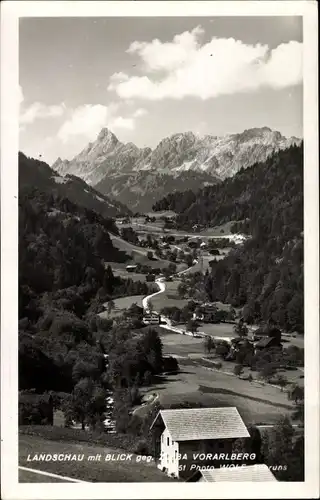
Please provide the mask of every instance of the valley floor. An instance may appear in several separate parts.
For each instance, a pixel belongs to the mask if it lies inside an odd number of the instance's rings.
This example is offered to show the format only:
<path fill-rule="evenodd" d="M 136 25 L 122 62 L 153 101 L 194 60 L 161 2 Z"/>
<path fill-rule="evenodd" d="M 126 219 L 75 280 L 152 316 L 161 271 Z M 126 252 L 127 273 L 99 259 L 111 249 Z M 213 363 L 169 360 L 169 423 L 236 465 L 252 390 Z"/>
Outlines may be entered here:
<path fill-rule="evenodd" d="M 204 363 L 203 340 L 183 335 L 175 334 L 159 328 L 160 335 L 163 345 L 164 354 L 176 356 L 181 371 L 177 374 L 159 378 L 157 383 L 146 389 L 145 394 L 157 393 L 161 404 L 166 405 L 183 402 L 194 403 L 201 403 L 207 406 L 236 406 L 246 423 L 265 424 L 274 424 L 282 414 L 290 414 L 293 407 L 287 396 L 286 392 L 282 392 L 278 387 L 256 381 L 251 382 L 239 378 L 230 373 L 209 368 L 209 364 Z"/>

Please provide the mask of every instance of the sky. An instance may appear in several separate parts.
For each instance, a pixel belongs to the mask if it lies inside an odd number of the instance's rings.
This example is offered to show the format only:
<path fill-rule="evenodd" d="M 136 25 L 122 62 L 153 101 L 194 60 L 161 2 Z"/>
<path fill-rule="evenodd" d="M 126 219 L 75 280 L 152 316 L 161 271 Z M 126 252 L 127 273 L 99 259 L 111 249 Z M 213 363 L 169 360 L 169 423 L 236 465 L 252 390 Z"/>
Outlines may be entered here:
<path fill-rule="evenodd" d="M 287 136 L 302 137 L 302 21 L 300 17 L 256 17 L 116 18 L 89 17 L 83 18 L 20 18 L 19 37 L 19 65 L 20 115 L 19 124 L 20 150 L 29 156 L 40 157 L 51 165 L 58 157 L 71 159 L 96 138 L 102 127 L 108 127 L 123 142 L 132 142 L 141 147 L 154 147 L 164 138 L 176 133 L 190 131 L 202 135 L 208 134 L 216 136 L 240 132 L 248 128 L 267 126 Z"/>

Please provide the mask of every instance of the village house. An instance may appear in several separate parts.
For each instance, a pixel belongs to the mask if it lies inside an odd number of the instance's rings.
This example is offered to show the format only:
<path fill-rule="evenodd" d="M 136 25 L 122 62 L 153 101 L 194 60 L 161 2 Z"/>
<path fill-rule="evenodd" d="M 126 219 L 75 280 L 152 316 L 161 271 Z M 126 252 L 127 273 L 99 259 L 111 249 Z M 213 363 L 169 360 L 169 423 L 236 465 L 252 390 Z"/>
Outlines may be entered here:
<path fill-rule="evenodd" d="M 231 339 L 231 344 L 229 353 L 226 358 L 226 360 L 230 361 L 235 360 L 240 352 L 244 352 L 254 354 L 254 347 L 253 342 L 246 338 L 236 338 L 238 337 Z"/>
<path fill-rule="evenodd" d="M 230 463 L 232 452 L 232 445 L 236 439 L 249 437 L 248 431 L 236 407 L 226 407 L 224 408 L 167 409 L 160 411 L 151 426 L 154 433 L 154 450 L 158 468 L 169 475 L 186 479 L 194 474 L 198 466 L 215 465 Z"/>
<path fill-rule="evenodd" d="M 266 464 L 256 464 L 252 465 L 248 465 L 237 467 L 225 467 L 221 468 L 197 470 L 194 475 L 189 478 L 187 482 L 262 482 L 277 481 L 277 480 L 269 468 Z"/>
<path fill-rule="evenodd" d="M 198 305 L 197 311 L 193 313 L 193 319 L 205 322 L 214 322 L 216 317 L 217 309 L 217 307 L 212 303 L 205 303 L 199 306 Z"/>
<path fill-rule="evenodd" d="M 143 317 L 143 323 L 145 323 L 147 325 L 159 325 L 160 323 L 161 318 L 159 314 L 156 312 L 152 311 L 150 312 L 145 312 L 145 313 Z"/>
<path fill-rule="evenodd" d="M 274 337 L 265 337 L 256 342 L 255 345 L 255 352 L 260 351 L 262 350 L 276 347 L 281 349 L 282 347 L 282 345 L 278 338 Z"/>
<path fill-rule="evenodd" d="M 127 265 L 126 268 L 127 272 L 132 272 L 136 271 L 137 267 L 137 265 Z"/>

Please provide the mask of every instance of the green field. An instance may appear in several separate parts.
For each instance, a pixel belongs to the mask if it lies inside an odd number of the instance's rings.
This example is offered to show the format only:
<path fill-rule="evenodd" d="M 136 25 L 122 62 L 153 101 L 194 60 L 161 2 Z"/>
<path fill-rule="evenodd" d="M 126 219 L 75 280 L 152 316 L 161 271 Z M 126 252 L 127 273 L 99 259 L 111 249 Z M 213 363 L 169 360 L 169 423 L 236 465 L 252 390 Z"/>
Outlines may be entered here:
<path fill-rule="evenodd" d="M 157 295 L 150 300 L 154 308 L 154 310 L 159 312 L 165 307 L 171 307 L 176 306 L 174 307 L 182 308 L 188 303 L 188 299 L 180 299 L 177 292 L 177 289 L 179 285 L 179 281 L 166 281 L 166 288 L 165 292 Z"/>
<path fill-rule="evenodd" d="M 117 264 L 111 263 L 106 262 L 105 265 L 110 264 L 112 268 L 114 267 L 119 269 L 124 268 L 128 265 L 133 264 L 140 264 L 149 266 L 156 269 L 157 268 L 161 269 L 166 268 L 172 263 L 168 260 L 160 259 L 155 258 L 151 260 L 147 257 L 147 253 L 152 250 L 148 248 L 139 247 L 120 238 L 118 236 L 110 235 L 114 247 L 128 255 L 128 259 L 125 264 Z M 177 266 L 177 271 L 183 270 L 187 268 L 186 264 L 180 262 Z"/>
<path fill-rule="evenodd" d="M 178 360 L 181 372 L 163 379 L 148 389 L 151 393 L 158 392 L 161 403 L 165 405 L 184 401 L 191 402 L 200 402 L 208 406 L 236 406 L 247 423 L 256 423 L 273 424 L 281 415 L 290 413 L 292 406 L 288 400 L 286 393 L 275 387 L 255 381 L 250 382 L 224 372 L 224 367 L 219 371 L 208 368 L 211 364 L 203 361 L 204 353 L 203 339 L 199 339 L 169 332 L 163 329 L 159 328 L 164 354 L 175 356 Z M 230 368 L 233 363 L 229 363 Z"/>
<path fill-rule="evenodd" d="M 234 325 L 230 323 L 219 323 L 215 324 L 207 323 L 200 323 L 200 325 L 198 329 L 199 332 L 207 334 L 213 336 L 219 336 L 229 338 L 233 338 L 235 335 L 233 329 Z M 182 325 L 181 328 L 186 329 L 186 325 Z"/>
<path fill-rule="evenodd" d="M 116 450 L 105 447 L 86 444 L 66 443 L 55 441 L 46 440 L 42 438 L 20 434 L 19 437 L 19 465 L 89 482 L 167 482 L 172 480 L 158 470 L 154 463 L 137 462 L 137 455 L 132 455 L 131 459 L 124 461 L 117 460 L 109 461 L 105 460 L 106 454 L 118 453 L 123 453 L 123 450 Z M 71 461 L 55 462 L 51 461 L 29 462 L 27 460 L 28 455 L 32 456 L 39 453 L 52 454 L 69 454 L 84 455 L 83 461 Z M 34 477 L 32 482 L 56 482 L 54 480 L 50 481 L 46 481 L 43 476 L 38 475 L 38 481 Z M 21 472 L 22 481 L 26 482 L 32 473 L 29 474 Z M 101 460 L 97 461 L 90 461 L 87 457 L 101 455 Z"/>
<path fill-rule="evenodd" d="M 161 217 L 173 217 L 177 215 L 175 212 L 168 210 L 169 211 L 154 212 L 150 212 L 146 214 L 146 215 L 150 217 L 154 217 L 157 219 L 159 219 Z"/>
<path fill-rule="evenodd" d="M 199 233 L 196 233 L 202 236 L 222 236 L 226 235 L 231 234 L 231 228 L 235 221 L 230 221 L 221 225 L 213 227 L 214 228 L 208 228 L 204 230 Z"/>

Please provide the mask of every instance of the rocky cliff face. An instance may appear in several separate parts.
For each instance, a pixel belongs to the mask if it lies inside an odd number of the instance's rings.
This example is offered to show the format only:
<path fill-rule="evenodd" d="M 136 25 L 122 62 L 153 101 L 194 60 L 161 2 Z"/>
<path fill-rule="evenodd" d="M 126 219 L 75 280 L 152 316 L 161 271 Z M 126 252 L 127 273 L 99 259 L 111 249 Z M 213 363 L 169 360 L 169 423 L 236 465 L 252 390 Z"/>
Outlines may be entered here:
<path fill-rule="evenodd" d="M 147 148 L 140 149 L 132 143 L 122 144 L 112 132 L 105 128 L 99 134 L 96 141 L 90 144 L 70 161 L 58 159 L 51 167 L 61 175 L 72 174 L 81 178 L 104 194 L 114 197 L 136 211 L 149 210 L 154 202 L 162 196 L 176 189 L 197 189 L 207 184 L 213 184 L 233 175 L 241 168 L 246 168 L 257 162 L 264 161 L 274 151 L 287 148 L 294 143 L 298 144 L 302 141 L 294 137 L 287 138 L 267 127 L 250 129 L 243 132 L 222 137 L 196 135 L 191 132 L 176 134 L 162 140 L 154 150 Z M 163 194 L 163 186 L 166 190 Z"/>

